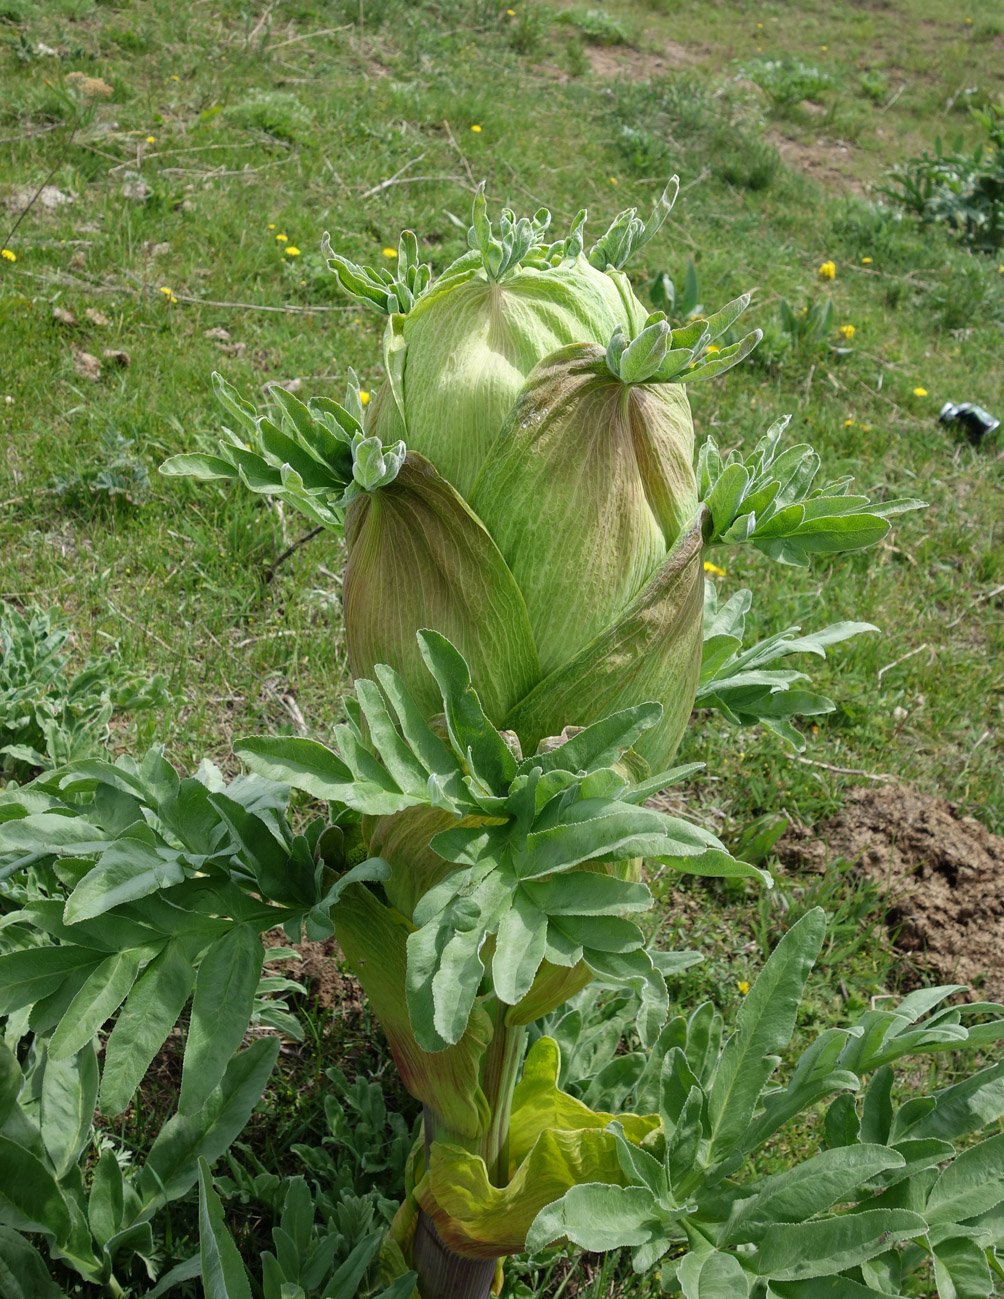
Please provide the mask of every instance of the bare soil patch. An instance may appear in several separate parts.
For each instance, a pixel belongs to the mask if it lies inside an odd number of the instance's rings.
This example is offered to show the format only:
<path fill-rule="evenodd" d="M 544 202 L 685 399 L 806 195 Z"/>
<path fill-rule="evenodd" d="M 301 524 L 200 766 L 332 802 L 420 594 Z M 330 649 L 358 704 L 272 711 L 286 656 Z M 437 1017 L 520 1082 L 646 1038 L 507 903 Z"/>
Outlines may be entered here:
<path fill-rule="evenodd" d="M 614 79 L 620 76 L 626 76 L 636 80 L 644 80 L 662 75 L 668 71 L 685 67 L 692 67 L 703 61 L 704 53 L 699 47 L 683 45 L 672 40 L 661 43 L 660 52 L 647 52 L 624 46 L 587 46 L 585 52 L 593 73 L 604 79 Z"/>
<path fill-rule="evenodd" d="M 814 827 L 789 830 L 776 847 L 783 863 L 792 868 L 822 871 L 836 859 L 852 861 L 885 891 L 888 905 L 887 922 L 900 948 L 918 957 L 939 981 L 967 984 L 989 1000 L 1004 1001 L 1004 837 L 991 834 L 976 818 L 960 816 L 952 803 L 893 785 L 853 791 L 840 814 Z"/>
<path fill-rule="evenodd" d="M 300 955 L 301 960 L 284 963 L 281 968 L 288 977 L 305 985 L 311 1003 L 329 1012 L 337 1007 L 359 1009 L 363 1003 L 359 983 L 353 978 L 340 972 L 337 963 L 342 955 L 334 937 L 317 942 L 289 943 L 281 929 L 274 929 L 263 936 L 266 946 L 290 947 Z"/>
<path fill-rule="evenodd" d="M 861 152 L 844 141 L 822 139 L 809 143 L 791 138 L 776 130 L 767 130 L 766 137 L 778 150 L 785 165 L 808 176 L 822 184 L 841 193 L 865 196 L 866 188 L 861 177 Z"/>

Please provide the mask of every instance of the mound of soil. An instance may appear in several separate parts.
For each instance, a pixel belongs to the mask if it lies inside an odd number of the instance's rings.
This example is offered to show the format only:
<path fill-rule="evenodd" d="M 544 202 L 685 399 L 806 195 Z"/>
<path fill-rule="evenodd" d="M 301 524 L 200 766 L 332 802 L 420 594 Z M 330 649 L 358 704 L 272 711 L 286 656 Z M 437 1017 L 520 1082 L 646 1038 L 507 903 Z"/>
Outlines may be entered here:
<path fill-rule="evenodd" d="M 361 988 L 354 978 L 339 971 L 337 963 L 340 958 L 340 951 L 334 937 L 317 942 L 289 943 L 282 929 L 273 929 L 262 936 L 267 947 L 290 947 L 300 955 L 301 961 L 292 960 L 272 967 L 275 973 L 282 973 L 307 987 L 309 1000 L 324 1010 L 330 1011 L 338 1007 L 358 1010 L 362 1004 Z"/>
<path fill-rule="evenodd" d="M 807 829 L 790 829 L 775 847 L 783 863 L 790 868 L 821 871 L 838 858 L 852 862 L 886 892 L 888 907 L 887 920 L 900 948 L 917 956 L 940 982 L 967 984 L 979 990 L 980 998 L 1004 1002 L 1004 838 L 992 834 L 974 818 L 959 816 L 952 804 L 942 799 L 926 797 L 903 787 L 887 786 L 855 790 L 838 816 Z"/>

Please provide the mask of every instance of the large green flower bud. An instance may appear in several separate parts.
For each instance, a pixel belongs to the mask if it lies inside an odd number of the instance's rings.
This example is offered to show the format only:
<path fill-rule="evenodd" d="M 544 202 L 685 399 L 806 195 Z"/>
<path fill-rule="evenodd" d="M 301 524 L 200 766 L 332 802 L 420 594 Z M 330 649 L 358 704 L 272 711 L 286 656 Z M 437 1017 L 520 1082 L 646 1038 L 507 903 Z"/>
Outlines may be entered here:
<path fill-rule="evenodd" d="M 470 503 L 497 544 L 524 596 L 543 673 L 553 672 L 614 622 L 657 570 L 698 511 L 697 483 L 693 468 L 694 432 L 687 395 L 679 384 L 629 385 L 611 371 L 602 348 L 581 343 L 555 352 L 536 367 L 521 390 L 480 474 Z"/>
<path fill-rule="evenodd" d="M 702 540 L 691 454 L 692 431 L 686 398 L 678 385 L 628 385 L 608 370 L 601 349 L 584 346 L 562 350 L 535 370 L 478 485 L 477 498 L 493 522 L 485 523 L 423 457 L 409 453 L 396 479 L 354 500 L 345 521 L 350 550 L 342 599 L 353 674 L 371 677 L 376 663 L 388 663 L 401 673 L 426 716 L 438 711 L 440 701 L 416 649 L 415 631 L 430 623 L 459 645 L 488 718 L 515 731 L 526 753 L 567 725 L 588 725 L 613 711 L 652 699 L 664 704 L 663 719 L 640 740 L 642 755 L 656 769 L 671 759 L 692 708 L 699 674 L 703 615 Z"/>
<path fill-rule="evenodd" d="M 386 352 L 397 353 L 397 372 L 368 423 L 368 432 L 385 440 L 403 438 L 409 447 L 427 457 L 466 499 L 469 495 L 484 459 L 525 380 L 542 357 L 571 342 L 604 342 L 619 326 L 633 334 L 646 314 L 622 272 L 597 270 L 581 255 L 553 267 L 522 266 L 497 282 L 482 268 L 468 278 L 447 277 L 439 290 L 434 284 L 406 315 L 390 319 Z"/>

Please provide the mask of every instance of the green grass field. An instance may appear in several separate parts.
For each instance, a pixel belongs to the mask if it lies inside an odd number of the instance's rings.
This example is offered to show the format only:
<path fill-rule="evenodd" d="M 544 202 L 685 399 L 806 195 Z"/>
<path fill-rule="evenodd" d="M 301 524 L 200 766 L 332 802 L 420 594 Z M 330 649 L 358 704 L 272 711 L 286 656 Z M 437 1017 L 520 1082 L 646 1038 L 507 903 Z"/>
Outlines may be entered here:
<path fill-rule="evenodd" d="M 674 171 L 682 194 L 665 228 L 630 269 L 639 294 L 662 271 L 681 289 L 692 258 L 709 308 L 752 289 L 748 321 L 766 336 L 748 363 L 690 392 L 699 437 L 748 448 L 778 415 L 791 414 L 787 439 L 815 444 L 830 478 L 850 474 L 865 493 L 925 498 L 874 552 L 800 569 L 772 565 L 752 549 L 725 553 L 720 595 L 751 586 L 755 633 L 859 618 L 882 629 L 836 648 L 811 676 L 838 708 L 810 729 L 801 759 L 769 732 L 736 732 L 717 715 L 696 717 L 679 759 L 708 763 L 686 790 L 691 810 L 734 844 L 752 818 L 780 814 L 809 825 L 840 808 L 852 786 L 885 775 L 947 800 L 1004 834 L 1004 433 L 974 445 L 936 418 L 944 401 L 971 401 L 1004 415 L 1004 253 L 971 252 L 943 226 L 921 226 L 881 200 L 888 169 L 959 134 L 969 149 L 981 136 L 969 113 L 999 95 L 1004 21 L 998 0 L 849 0 L 703 4 L 693 0 L 629 0 L 593 8 L 529 0 L 404 5 L 398 0 L 195 0 L 175 7 L 142 0 L 0 0 L 0 600 L 56 611 L 71 628 L 74 663 L 99 655 L 107 682 L 164 674 L 166 702 L 112 718 L 109 743 L 116 754 L 158 743 L 185 770 L 207 757 L 235 774 L 234 737 L 270 730 L 328 738 L 348 676 L 340 619 L 338 546 L 322 536 L 297 547 L 309 525 L 247 493 L 158 476 L 165 456 L 212 447 L 220 419 L 209 376 L 216 369 L 253 399 L 267 382 L 295 383 L 300 396 L 341 394 L 349 366 L 376 388 L 382 320 L 341 299 L 319 249 L 324 232 L 347 257 L 377 263 L 406 226 L 417 231 L 423 257 L 439 270 L 461 252 L 474 188 L 484 178 L 493 208 L 551 209 L 560 228 L 584 205 L 597 233 L 622 206 L 648 207 Z M 710 959 L 680 985 L 681 1000 L 711 994 L 725 1008 L 785 922 L 783 909 L 746 889 L 667 888 L 663 922 L 675 945 L 703 947 Z M 307 1012 L 315 1038 L 288 1058 L 247 1138 L 262 1161 L 291 1171 L 290 1143 L 319 1140 L 325 1067 L 376 1069 L 365 1020 Z M 814 983 L 809 1015 L 827 1017 L 841 985 L 857 1005 L 894 985 L 899 971 L 878 895 L 841 867 L 822 884 L 785 883 L 791 908 L 819 899 L 842 924 Z M 506 1295 L 633 1296 L 657 1292 L 609 1265 L 577 1282 L 514 1272 Z M 782 300 L 796 313 L 832 303 L 826 335 L 798 342 L 782 324 Z M 190 1254 L 194 1219 L 180 1210 L 162 1253 L 171 1262 Z M 141 1146 L 153 1097 L 126 1118 L 122 1137 Z M 246 1208 L 248 1241 L 269 1232 Z"/>

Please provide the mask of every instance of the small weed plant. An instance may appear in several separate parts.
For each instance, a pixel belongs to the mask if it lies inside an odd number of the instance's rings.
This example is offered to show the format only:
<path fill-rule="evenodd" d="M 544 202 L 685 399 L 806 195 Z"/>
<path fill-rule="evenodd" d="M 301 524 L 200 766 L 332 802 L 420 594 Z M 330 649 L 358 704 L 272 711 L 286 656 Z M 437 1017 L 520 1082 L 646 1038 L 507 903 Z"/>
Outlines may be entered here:
<path fill-rule="evenodd" d="M 933 153 L 925 152 L 890 172 L 883 192 L 926 224 L 943 224 L 976 251 L 995 253 L 1004 241 L 1004 108 L 991 102 L 982 110 L 972 110 L 971 117 L 983 130 L 986 138 L 967 151 L 961 133 L 948 148 L 940 138 L 936 138 Z"/>
<path fill-rule="evenodd" d="M 118 713 L 161 706 L 166 702 L 166 679 L 161 675 L 144 680 L 119 670 L 114 654 L 87 660 L 77 674 L 69 674 L 70 654 L 65 651 L 71 632 L 51 611 L 20 611 L 12 605 L 0 603 L 0 776 L 23 778 L 94 753 L 106 742 L 108 722 Z"/>
<path fill-rule="evenodd" d="M 753 61 L 745 66 L 743 74 L 758 85 L 777 108 L 790 108 L 806 100 L 817 100 L 831 88 L 832 81 L 829 75 L 797 58 L 787 56 L 781 59 Z"/>

